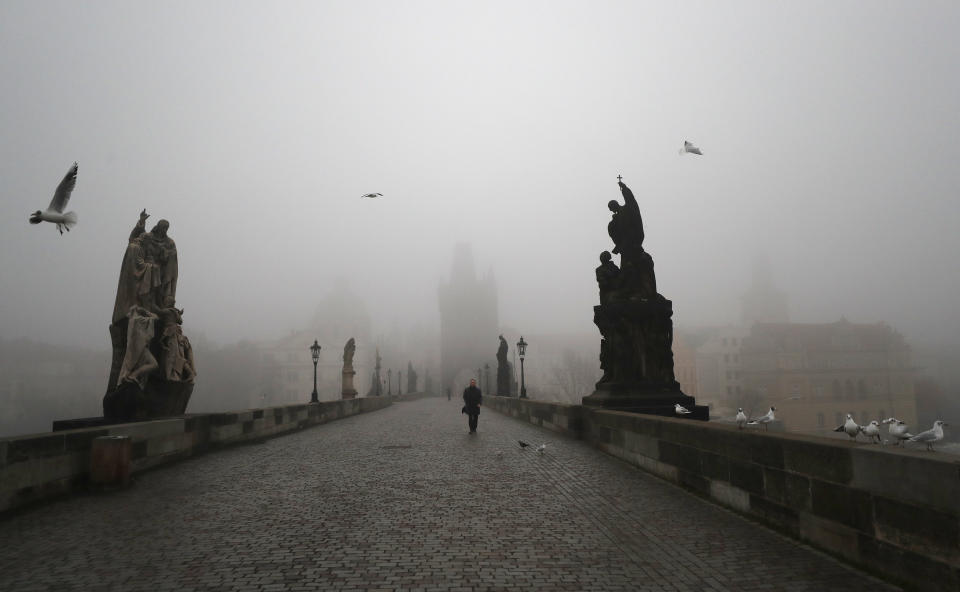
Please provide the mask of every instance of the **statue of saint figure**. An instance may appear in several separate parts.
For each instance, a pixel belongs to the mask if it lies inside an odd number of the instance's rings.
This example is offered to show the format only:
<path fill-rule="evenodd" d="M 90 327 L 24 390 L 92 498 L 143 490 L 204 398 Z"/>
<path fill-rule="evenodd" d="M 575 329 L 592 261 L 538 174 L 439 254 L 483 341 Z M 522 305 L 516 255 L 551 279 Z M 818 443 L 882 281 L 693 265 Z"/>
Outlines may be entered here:
<path fill-rule="evenodd" d="M 158 273 L 153 274 L 151 291 L 153 298 L 154 306 L 158 308 L 162 307 L 167 298 L 173 298 L 175 302 L 178 269 L 177 252 L 175 242 L 167 234 L 169 227 L 169 221 L 161 219 L 150 232 L 143 235 L 141 239 L 147 259 L 158 267 Z"/>
<path fill-rule="evenodd" d="M 620 270 L 612 260 L 612 254 L 608 251 L 603 251 L 600 255 L 601 265 L 596 268 L 596 278 L 598 283 L 601 306 L 611 301 L 615 291 L 620 287 Z"/>
<path fill-rule="evenodd" d="M 496 354 L 497 362 L 497 387 L 496 394 L 499 396 L 510 396 L 511 392 L 510 384 L 511 376 L 511 368 L 507 358 L 508 354 L 508 346 L 504 337 L 499 334 L 499 346 Z"/>
<path fill-rule="evenodd" d="M 624 199 L 623 206 L 613 199 L 607 204 L 612 213 L 612 218 L 608 225 L 608 232 L 615 245 L 612 253 L 621 255 L 619 283 L 627 298 L 646 300 L 654 298 L 657 294 L 652 258 L 642 247 L 644 236 L 643 223 L 638 204 L 632 192 L 622 181 L 617 181 Z M 601 260 L 605 268 L 604 275 L 609 278 L 615 265 L 611 261 L 608 266 L 601 255 Z M 600 280 L 600 269 L 598 268 L 598 283 Z"/>
<path fill-rule="evenodd" d="M 346 343 L 344 349 L 343 357 L 344 367 L 344 371 L 352 370 L 352 365 L 353 359 L 355 352 L 356 347 L 354 338 L 350 338 Z"/>
<path fill-rule="evenodd" d="M 176 244 L 167 234 L 169 223 L 165 220 L 159 221 L 150 232 L 145 232 L 145 223 L 149 215 L 143 210 L 137 223 L 131 232 L 121 268 L 112 322 L 116 323 L 126 317 L 132 306 L 140 306 L 156 314 L 165 307 L 165 303 L 168 297 L 175 299 L 178 270 Z"/>

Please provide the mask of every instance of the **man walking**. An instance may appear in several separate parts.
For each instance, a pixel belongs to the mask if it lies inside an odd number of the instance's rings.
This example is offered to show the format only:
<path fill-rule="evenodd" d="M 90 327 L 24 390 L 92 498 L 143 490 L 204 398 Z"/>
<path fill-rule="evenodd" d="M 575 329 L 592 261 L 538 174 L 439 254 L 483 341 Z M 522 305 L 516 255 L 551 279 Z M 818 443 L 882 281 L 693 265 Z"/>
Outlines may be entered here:
<path fill-rule="evenodd" d="M 462 411 L 468 415 L 469 422 L 469 429 L 471 434 L 476 433 L 482 398 L 481 390 L 476 386 L 476 379 L 470 379 L 470 386 L 465 389 L 463 393 L 464 406 Z"/>

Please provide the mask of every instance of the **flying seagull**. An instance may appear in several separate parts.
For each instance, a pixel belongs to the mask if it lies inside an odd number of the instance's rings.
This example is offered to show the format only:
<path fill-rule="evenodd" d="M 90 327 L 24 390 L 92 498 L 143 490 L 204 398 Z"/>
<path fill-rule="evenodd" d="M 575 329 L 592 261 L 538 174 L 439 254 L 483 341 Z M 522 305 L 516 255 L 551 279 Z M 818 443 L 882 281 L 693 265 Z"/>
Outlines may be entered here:
<path fill-rule="evenodd" d="M 845 432 L 849 436 L 855 440 L 862 428 L 856 423 L 851 414 L 848 413 L 844 424 L 835 428 L 834 432 Z"/>
<path fill-rule="evenodd" d="M 861 430 L 871 441 L 875 441 L 880 444 L 881 439 L 880 435 L 879 422 L 876 420 L 872 420 L 869 424 L 865 426 L 861 426 Z"/>
<path fill-rule="evenodd" d="M 361 196 L 363 198 L 373 198 L 382 197 L 382 193 L 368 193 Z"/>
<path fill-rule="evenodd" d="M 765 430 L 768 430 L 768 426 L 771 422 L 775 421 L 775 407 L 771 406 L 767 414 L 759 418 L 751 419 L 748 423 L 748 425 L 756 425 L 760 424 L 764 425 Z"/>
<path fill-rule="evenodd" d="M 43 221 L 54 223 L 62 236 L 65 228 L 68 232 L 77 222 L 77 215 L 73 212 L 63 212 L 70 198 L 72 192 L 76 184 L 78 168 L 78 164 L 75 162 L 58 186 L 49 207 L 44 211 L 38 210 L 29 217 L 30 224 L 39 224 Z"/>
<path fill-rule="evenodd" d="M 703 155 L 700 149 L 688 141 L 684 141 L 684 146 L 679 150 L 679 154 L 684 155 L 682 154 L 689 153 L 699 155 Z"/>
<path fill-rule="evenodd" d="M 738 408 L 738 412 L 736 416 L 736 422 L 739 429 L 743 429 L 743 428 L 747 421 L 747 418 L 742 409 L 743 408 Z"/>
<path fill-rule="evenodd" d="M 692 412 L 682 406 L 678 403 L 676 404 L 675 405 L 675 413 L 679 415 L 682 415 L 689 414 Z"/>
<path fill-rule="evenodd" d="M 933 451 L 933 444 L 943 439 L 944 435 L 943 426 L 949 425 L 941 420 L 936 420 L 931 429 L 920 433 L 910 438 L 908 441 L 913 442 L 925 443 L 928 451 Z"/>
<path fill-rule="evenodd" d="M 525 442 L 521 440 L 518 440 L 518 442 L 521 448 L 525 448 L 530 446 L 530 444 Z"/>

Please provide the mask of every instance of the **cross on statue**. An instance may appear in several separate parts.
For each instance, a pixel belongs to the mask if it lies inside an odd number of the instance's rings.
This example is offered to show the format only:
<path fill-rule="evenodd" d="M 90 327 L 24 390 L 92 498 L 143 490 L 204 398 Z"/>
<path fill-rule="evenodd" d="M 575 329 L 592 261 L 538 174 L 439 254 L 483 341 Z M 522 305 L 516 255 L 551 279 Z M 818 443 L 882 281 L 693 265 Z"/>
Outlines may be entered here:
<path fill-rule="evenodd" d="M 619 183 L 620 182 L 622 181 L 622 176 L 620 175 L 619 174 L 617 178 Z"/>

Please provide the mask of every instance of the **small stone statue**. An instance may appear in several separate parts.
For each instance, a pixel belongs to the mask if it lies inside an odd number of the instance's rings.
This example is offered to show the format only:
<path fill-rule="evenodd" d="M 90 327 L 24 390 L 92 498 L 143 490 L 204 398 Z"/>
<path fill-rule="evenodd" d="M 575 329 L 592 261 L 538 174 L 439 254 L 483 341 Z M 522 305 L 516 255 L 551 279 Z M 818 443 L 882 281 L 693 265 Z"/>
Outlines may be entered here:
<path fill-rule="evenodd" d="M 498 365 L 497 368 L 497 387 L 496 394 L 499 396 L 511 396 L 511 391 L 510 381 L 511 379 L 511 366 L 507 358 L 508 350 L 507 342 L 503 336 L 499 334 L 499 344 L 496 356 Z"/>
<path fill-rule="evenodd" d="M 411 362 L 408 362 L 407 375 L 407 390 L 408 394 L 416 392 L 417 387 L 418 377 L 417 373 L 414 369 Z"/>

